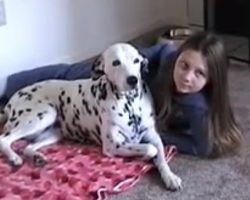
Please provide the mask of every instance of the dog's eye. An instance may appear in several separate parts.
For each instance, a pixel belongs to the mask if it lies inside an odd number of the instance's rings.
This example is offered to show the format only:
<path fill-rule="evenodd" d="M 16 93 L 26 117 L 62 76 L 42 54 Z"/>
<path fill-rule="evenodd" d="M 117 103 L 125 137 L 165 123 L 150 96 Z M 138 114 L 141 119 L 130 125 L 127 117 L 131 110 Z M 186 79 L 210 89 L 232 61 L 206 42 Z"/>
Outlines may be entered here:
<path fill-rule="evenodd" d="M 139 63 L 139 59 L 137 57 L 134 61 L 135 65 L 137 63 Z"/>
<path fill-rule="evenodd" d="M 122 63 L 118 60 L 114 60 L 112 63 L 113 67 L 114 65 L 115 67 L 120 65 Z"/>

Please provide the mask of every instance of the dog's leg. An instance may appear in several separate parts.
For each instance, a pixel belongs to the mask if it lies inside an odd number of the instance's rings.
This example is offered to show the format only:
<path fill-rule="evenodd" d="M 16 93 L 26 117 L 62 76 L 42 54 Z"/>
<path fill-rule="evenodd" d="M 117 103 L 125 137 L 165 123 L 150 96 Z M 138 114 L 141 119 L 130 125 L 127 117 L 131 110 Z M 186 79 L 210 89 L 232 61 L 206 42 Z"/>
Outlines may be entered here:
<path fill-rule="evenodd" d="M 161 139 L 159 135 L 156 131 L 154 127 L 152 127 L 148 129 L 143 138 L 143 141 L 147 142 L 153 145 L 157 148 L 157 154 L 154 158 L 153 160 L 160 173 L 161 176 L 167 188 L 173 190 L 177 190 L 181 189 L 181 179 L 176 175 L 172 172 L 167 162 L 166 161 L 164 153 L 164 147 Z"/>
<path fill-rule="evenodd" d="M 124 137 L 120 132 L 120 128 L 118 126 L 112 125 L 110 130 L 106 132 L 107 134 L 102 135 L 103 147 L 103 152 L 105 155 L 112 156 L 114 155 L 121 156 L 129 157 L 134 156 L 138 156 L 150 159 L 157 155 L 157 150 L 155 146 L 151 144 L 141 143 L 142 144 L 134 143 L 128 143 Z"/>
<path fill-rule="evenodd" d="M 46 130 L 33 141 L 35 142 L 28 145 L 27 145 L 23 152 L 24 155 L 30 158 L 33 162 L 35 166 L 42 166 L 46 164 L 46 159 L 44 155 L 40 152 L 36 151 L 43 147 L 52 144 L 57 143 L 61 138 L 59 133 L 52 127 Z"/>
<path fill-rule="evenodd" d="M 56 111 L 50 107 L 51 108 L 47 109 L 42 118 L 36 114 L 41 112 L 33 112 L 29 114 L 26 118 L 20 118 L 19 123 L 16 127 L 10 130 L 6 130 L 0 137 L 0 149 L 3 154 L 5 154 L 10 163 L 14 166 L 19 166 L 21 165 L 23 161 L 22 161 L 21 157 L 12 150 L 11 145 L 14 141 L 25 138 L 33 136 L 40 133 L 48 127 L 49 127 L 55 122 L 56 118 Z M 11 123 L 9 120 L 6 124 Z"/>

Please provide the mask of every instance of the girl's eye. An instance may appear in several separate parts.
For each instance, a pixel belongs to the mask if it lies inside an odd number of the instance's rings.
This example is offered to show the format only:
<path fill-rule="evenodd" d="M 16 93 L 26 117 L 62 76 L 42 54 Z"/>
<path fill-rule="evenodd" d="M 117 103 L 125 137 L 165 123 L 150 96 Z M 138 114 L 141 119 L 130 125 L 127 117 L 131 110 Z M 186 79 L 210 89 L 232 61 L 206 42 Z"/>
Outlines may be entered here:
<path fill-rule="evenodd" d="M 204 72 L 200 70 L 197 70 L 195 73 L 197 77 L 201 77 L 199 76 L 205 77 L 206 76 Z"/>
<path fill-rule="evenodd" d="M 181 60 L 180 67 L 181 65 L 181 69 L 186 70 L 189 68 L 188 64 L 186 62 L 182 61 Z"/>

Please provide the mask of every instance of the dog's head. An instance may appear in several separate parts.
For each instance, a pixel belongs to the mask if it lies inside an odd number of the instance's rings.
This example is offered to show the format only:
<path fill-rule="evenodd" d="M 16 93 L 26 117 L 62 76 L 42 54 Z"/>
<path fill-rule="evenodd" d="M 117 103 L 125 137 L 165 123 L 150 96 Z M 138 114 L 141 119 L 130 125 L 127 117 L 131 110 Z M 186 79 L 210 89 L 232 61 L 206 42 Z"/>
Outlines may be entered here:
<path fill-rule="evenodd" d="M 93 66 L 92 71 L 92 79 L 96 80 L 97 79 L 102 76 L 105 75 L 108 80 L 116 87 L 119 92 L 125 92 L 137 88 L 140 83 L 141 79 L 141 67 L 145 68 L 145 64 L 147 64 L 147 59 L 142 56 L 132 45 L 125 43 L 118 43 L 113 45 L 106 49 L 103 53 L 96 61 Z"/>

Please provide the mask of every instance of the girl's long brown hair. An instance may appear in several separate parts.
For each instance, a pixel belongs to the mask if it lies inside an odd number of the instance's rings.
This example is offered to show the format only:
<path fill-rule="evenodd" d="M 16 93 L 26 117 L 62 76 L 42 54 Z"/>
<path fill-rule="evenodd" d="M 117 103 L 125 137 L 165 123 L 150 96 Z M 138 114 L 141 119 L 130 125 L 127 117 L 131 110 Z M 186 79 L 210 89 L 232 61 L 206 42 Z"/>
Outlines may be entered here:
<path fill-rule="evenodd" d="M 211 155 L 215 156 L 219 156 L 228 152 L 239 149 L 242 143 L 242 130 L 236 121 L 231 107 L 229 95 L 228 80 L 227 74 L 228 66 L 228 61 L 222 40 L 216 35 L 212 33 L 202 32 L 197 32 L 189 38 L 181 45 L 176 54 L 168 64 L 170 66 L 161 66 L 155 79 L 151 85 L 150 85 L 155 105 L 157 120 L 157 126 L 160 131 L 167 131 L 167 126 L 168 118 L 171 111 L 171 104 L 175 86 L 174 87 L 173 73 L 175 62 L 179 55 L 186 50 L 194 50 L 200 52 L 205 59 L 208 68 L 209 78 L 207 83 L 203 90 L 207 100 L 209 108 L 209 114 L 208 127 L 210 127 L 208 131 L 208 136 L 213 142 L 213 151 Z"/>

